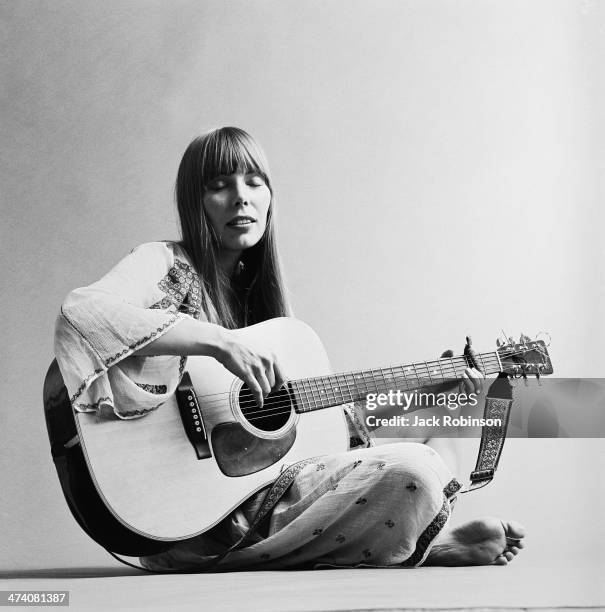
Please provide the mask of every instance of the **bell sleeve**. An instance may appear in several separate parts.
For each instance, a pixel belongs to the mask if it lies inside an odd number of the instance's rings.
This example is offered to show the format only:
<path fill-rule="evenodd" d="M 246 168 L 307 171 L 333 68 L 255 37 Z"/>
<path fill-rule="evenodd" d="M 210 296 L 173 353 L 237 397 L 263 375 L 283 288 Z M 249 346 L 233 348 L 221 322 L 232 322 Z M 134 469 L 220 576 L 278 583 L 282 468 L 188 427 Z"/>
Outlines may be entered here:
<path fill-rule="evenodd" d="M 101 279 L 89 286 L 74 290 L 66 297 L 56 322 L 55 335 L 55 355 L 73 406 L 78 411 L 92 411 L 125 419 L 139 417 L 159 407 L 174 392 L 184 369 L 185 357 L 173 356 L 138 356 L 133 353 L 164 334 L 186 317 L 200 312 L 191 305 L 199 305 L 199 279 L 187 262 L 175 257 L 176 244 L 155 242 L 144 244 L 136 248 Z"/>

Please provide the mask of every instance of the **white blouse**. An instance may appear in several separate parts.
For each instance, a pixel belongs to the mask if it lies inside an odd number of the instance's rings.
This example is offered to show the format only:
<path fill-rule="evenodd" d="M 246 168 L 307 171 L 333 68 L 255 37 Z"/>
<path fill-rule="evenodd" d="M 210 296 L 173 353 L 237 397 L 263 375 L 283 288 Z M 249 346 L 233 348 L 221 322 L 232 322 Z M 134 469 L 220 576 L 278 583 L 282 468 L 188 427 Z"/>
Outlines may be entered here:
<path fill-rule="evenodd" d="M 97 282 L 71 292 L 64 301 L 56 323 L 55 355 L 73 406 L 77 411 L 96 412 L 101 416 L 126 419 L 137 418 L 160 407 L 175 391 L 186 366 L 186 356 L 139 356 L 132 353 L 161 336 L 187 316 L 206 321 L 202 306 L 200 280 L 184 250 L 176 242 L 151 242 L 138 246 Z M 370 446 L 371 441 L 362 416 L 352 403 L 343 406 L 348 417 L 351 446 Z"/>

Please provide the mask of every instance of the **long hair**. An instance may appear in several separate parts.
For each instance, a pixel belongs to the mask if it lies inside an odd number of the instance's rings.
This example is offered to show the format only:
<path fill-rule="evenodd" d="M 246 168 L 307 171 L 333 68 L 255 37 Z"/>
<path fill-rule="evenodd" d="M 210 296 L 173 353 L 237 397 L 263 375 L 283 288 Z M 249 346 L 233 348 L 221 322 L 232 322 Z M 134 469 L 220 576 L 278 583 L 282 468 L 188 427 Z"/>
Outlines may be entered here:
<path fill-rule="evenodd" d="M 276 246 L 275 227 L 275 202 L 267 160 L 261 148 L 248 133 L 241 129 L 233 127 L 223 127 L 209 132 L 193 140 L 185 151 L 179 167 L 175 190 L 182 237 L 181 244 L 189 256 L 200 278 L 202 291 L 202 307 L 209 321 L 230 328 L 241 327 L 288 314 L 286 295 Z M 238 272 L 231 280 L 218 265 L 220 244 L 203 207 L 203 198 L 207 183 L 219 175 L 228 175 L 236 172 L 254 172 L 262 176 L 271 193 L 271 197 L 264 234 L 257 244 L 243 251 Z"/>

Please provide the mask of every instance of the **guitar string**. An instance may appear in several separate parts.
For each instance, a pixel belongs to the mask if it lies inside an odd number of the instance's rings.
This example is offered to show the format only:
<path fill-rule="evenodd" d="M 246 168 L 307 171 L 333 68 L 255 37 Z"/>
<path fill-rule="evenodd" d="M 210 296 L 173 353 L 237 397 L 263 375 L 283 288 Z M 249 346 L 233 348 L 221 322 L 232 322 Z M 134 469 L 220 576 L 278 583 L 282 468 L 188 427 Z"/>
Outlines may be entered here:
<path fill-rule="evenodd" d="M 266 412 L 270 412 L 274 415 L 290 413 L 291 411 L 292 402 L 289 397 L 281 403 L 272 404 L 269 408 L 261 409 L 254 411 L 250 411 L 243 416 L 252 419 L 264 418 L 268 415 L 254 416 Z M 329 391 L 320 396 L 315 397 L 315 392 L 322 392 L 319 388 L 311 389 L 311 397 L 309 397 L 309 392 L 303 388 L 299 398 L 307 401 L 307 404 L 312 406 L 312 409 L 321 407 L 324 399 L 329 399 Z M 427 386 L 437 384 L 442 384 L 451 380 L 462 380 L 457 376 L 453 379 L 447 379 L 441 375 L 441 380 L 435 381 L 430 375 L 426 378 L 422 378 L 416 376 L 416 382 L 407 388 L 410 389 L 417 386 Z M 336 388 L 339 390 L 344 387 L 351 397 L 352 395 L 350 388 L 358 389 L 358 385 L 348 383 L 342 384 L 342 381 L 338 382 L 338 387 L 334 387 L 333 391 L 335 404 L 333 405 L 340 405 L 336 396 Z M 485 368 L 485 361 L 489 360 L 489 366 L 497 364 L 499 360 L 492 354 L 490 353 L 485 355 L 487 359 L 481 361 Z M 257 405 L 253 398 L 240 403 L 240 409 L 245 410 L 245 404 L 253 406 Z M 460 362 L 466 362 L 464 357 L 451 358 L 452 362 L 455 358 Z M 403 377 L 392 376 L 391 374 L 392 382 L 397 382 L 398 378 L 401 379 Z M 209 400 L 205 406 L 209 408 L 212 401 L 216 402 L 222 400 Z M 412 382 L 404 375 L 402 380 L 406 382 Z M 197 398 L 208 397 L 201 394 L 195 394 Z M 347 403 L 346 399 L 343 395 L 342 402 Z M 520 354 L 526 352 L 526 350 L 517 352 Z M 452 369 L 452 365 L 448 365 L 448 369 Z M 288 408 L 284 413 L 280 410 Z M 344 373 L 336 376 L 346 376 Z M 431 363 L 438 363 L 435 359 Z M 367 379 L 364 384 L 367 388 Z M 438 361 L 446 361 L 446 359 L 442 359 Z M 352 396 L 351 398 L 349 401 L 354 401 Z M 457 373 L 454 366 L 454 373 Z M 229 393 L 224 393 L 221 395 L 226 395 Z M 483 357 L 483 354 L 477 357 Z M 429 364 L 426 361 L 426 367 Z M 365 393 L 370 392 L 369 389 Z M 305 399 L 303 394 L 307 396 Z"/>
<path fill-rule="evenodd" d="M 408 371 L 413 368 L 418 368 L 428 366 L 428 364 L 437 364 L 449 362 L 445 369 L 456 371 L 456 367 L 453 362 L 458 360 L 462 366 L 462 363 L 466 363 L 468 368 L 468 362 L 465 356 L 456 356 L 458 357 L 444 358 L 422 362 L 417 362 L 416 364 L 390 365 L 383 367 L 366 370 L 354 370 L 341 373 L 314 377 L 317 378 L 325 378 L 341 376 L 344 377 L 359 374 L 372 373 L 389 370 L 400 369 L 407 369 Z M 495 352 L 484 353 L 475 355 L 479 360 L 486 359 L 493 360 L 500 367 L 502 358 L 508 358 L 527 353 L 527 349 L 504 354 L 498 357 L 495 356 Z M 209 398 L 215 396 L 225 396 L 230 394 L 230 390 L 226 392 L 220 392 L 205 394 L 195 394 L 196 398 Z M 311 380 L 309 379 L 297 379 L 293 381 L 286 382 L 294 382 L 297 380 Z M 508 371 L 505 366 L 501 371 Z M 510 365 L 509 369 L 515 367 Z M 539 349 L 530 349 L 534 351 Z M 444 369 L 442 365 L 441 369 Z"/>
<path fill-rule="evenodd" d="M 442 367 L 440 371 L 445 372 L 445 376 L 436 376 L 435 371 L 431 372 L 435 375 L 435 381 L 427 368 L 427 373 L 418 372 L 418 368 L 415 368 L 416 375 L 409 377 L 404 370 L 399 374 L 389 373 L 388 377 L 393 380 L 426 381 L 432 382 L 435 384 L 441 384 L 450 380 L 461 379 L 459 375 L 455 364 L 449 364 L 445 367 Z M 386 382 L 385 376 L 381 373 L 383 370 L 394 369 L 394 367 L 388 367 L 371 370 L 355 371 L 316 377 L 318 379 L 325 379 L 327 382 L 331 382 L 327 379 L 341 377 L 350 379 L 352 375 L 357 378 L 361 375 L 362 384 L 371 384 L 376 380 L 375 378 L 368 380 L 365 374 L 374 376 L 376 372 L 380 372 Z M 230 391 L 211 394 L 194 394 L 198 399 L 230 395 Z M 351 383 L 345 380 L 345 382 L 339 382 L 334 386 L 343 387 L 356 388 L 355 382 Z M 488 366 L 493 367 L 498 364 L 498 360 L 492 356 L 483 361 L 484 365 L 489 358 Z M 313 379 L 293 379 L 285 382 L 294 383 L 315 380 Z M 215 401 L 222 401 L 222 399 L 209 399 L 205 402 L 209 404 Z M 412 366 L 406 368 L 409 375 Z M 254 400 L 245 400 L 254 403 Z M 404 366 L 398 366 L 400 370 Z M 321 389 L 317 388 L 314 390 L 318 391 Z M 460 358 L 463 363 L 467 363 Z"/>
<path fill-rule="evenodd" d="M 317 409 L 327 398 L 328 400 L 331 392 L 334 396 L 334 400 L 338 402 L 336 394 L 343 389 L 351 395 L 351 389 L 358 390 L 360 386 L 354 382 L 350 383 L 340 381 L 331 391 L 327 389 L 320 395 L 314 395 L 323 391 L 318 387 L 306 389 L 297 389 L 300 399 Z M 432 377 L 424 377 L 416 376 L 412 380 L 404 375 L 402 376 L 391 376 L 391 382 L 397 384 L 402 382 L 410 384 L 405 390 L 409 390 L 418 387 L 436 385 L 463 379 L 457 375 L 446 378 L 443 375 L 440 380 L 436 380 Z M 269 412 L 282 407 L 291 406 L 291 401 L 288 396 L 284 401 L 271 404 L 271 408 L 248 412 L 247 415 L 257 414 L 261 412 Z M 193 393 L 197 399 L 204 399 L 207 408 L 211 408 L 213 404 L 219 403 L 223 401 L 222 399 L 206 400 L 206 395 Z M 252 399 L 240 402 L 240 406 L 244 411 L 249 406 L 256 406 L 257 404 L 253 397 Z M 367 388 L 366 394 L 370 392 L 369 383 L 373 382 L 366 379 L 363 383 Z M 492 357 L 493 362 L 488 364 L 489 368 L 495 366 L 498 362 Z M 347 399 L 343 395 L 342 399 L 342 403 L 346 403 Z M 229 391 L 220 395 L 229 395 Z M 348 401 L 354 401 L 352 396 Z M 297 381 L 287 381 L 290 382 L 299 382 Z"/>
<path fill-rule="evenodd" d="M 388 366 L 384 368 L 378 368 L 371 370 L 360 370 L 316 377 L 318 379 L 325 379 L 341 377 L 345 378 L 353 376 L 357 377 L 362 376 L 362 381 L 368 382 L 368 381 L 364 374 L 368 374 L 372 376 L 377 372 L 381 372 L 383 376 L 382 371 L 407 368 L 408 373 L 413 367 L 418 374 L 418 369 L 421 367 L 419 362 L 418 367 L 414 366 Z M 498 359 L 491 354 L 487 354 L 479 356 L 482 360 L 483 366 L 488 360 L 488 364 L 493 367 L 500 364 Z M 450 376 L 452 374 L 456 374 L 455 378 L 461 378 L 457 375 L 456 366 L 452 363 L 448 363 L 446 367 L 443 366 L 440 368 L 442 372 L 446 372 L 446 376 Z M 230 392 L 216 392 L 218 393 L 206 394 L 195 394 L 196 398 L 209 398 L 215 396 L 225 396 L 230 394 Z M 458 360 L 460 365 L 467 363 L 464 357 L 450 358 L 453 360 Z M 296 379 L 285 382 L 300 382 L 313 379 Z M 427 371 L 426 380 L 432 380 L 431 373 Z M 431 364 L 439 363 L 438 361 L 434 360 L 430 362 L 426 362 L 426 365 Z M 437 383 L 444 382 L 445 378 L 442 374 L 441 380 L 437 380 Z M 405 372 L 397 377 L 407 378 Z M 394 378 L 392 373 L 388 374 L 389 378 Z M 417 375 L 411 378 L 421 379 L 418 375 Z M 218 400 L 212 400 L 208 399 L 207 402 L 220 401 Z M 519 354 L 520 354 L 525 351 L 520 351 Z M 441 361 L 446 361 L 446 359 L 442 359 Z M 338 385 L 342 387 L 343 383 Z M 484 355 L 486 359 L 482 359 Z M 436 374 L 434 370 L 432 374 Z M 435 378 L 439 378 L 437 374 Z M 505 367 L 503 371 L 507 370 Z"/>
<path fill-rule="evenodd" d="M 304 390 L 297 390 L 299 398 L 306 404 L 311 406 L 311 410 L 329 406 L 323 406 L 325 401 L 334 401 L 334 406 L 357 401 L 362 398 L 354 398 L 351 389 L 358 390 L 358 386 L 354 384 L 348 385 L 339 385 L 338 390 L 345 386 L 345 390 L 351 397 L 347 399 L 344 395 L 340 398 L 336 397 L 337 391 L 331 391 L 334 397 L 330 399 L 330 392 L 329 390 L 316 398 L 315 393 L 321 393 L 320 389 L 310 390 L 313 397 L 309 397 L 309 393 Z M 289 397 L 282 402 L 269 405 L 271 407 L 254 410 L 249 410 L 243 414 L 247 419 L 251 420 L 290 413 L 291 411 L 292 402 Z M 437 382 L 431 378 L 418 378 L 414 381 L 411 381 L 407 378 L 399 378 L 399 381 L 396 377 L 392 380 L 396 385 L 401 382 L 412 383 L 405 391 L 419 387 L 427 387 L 462 380 L 460 377 L 450 378 L 445 378 Z M 240 402 L 240 410 L 244 403 L 256 405 L 254 401 Z M 301 412 L 306 412 L 310 410 L 301 410 Z"/>
<path fill-rule="evenodd" d="M 389 365 L 368 370 L 355 370 L 334 374 L 315 377 L 318 378 L 327 378 L 331 376 L 349 376 L 359 374 L 379 372 L 385 370 L 391 370 L 404 369 L 408 370 L 423 367 L 419 361 L 415 364 Z M 468 362 L 464 356 L 456 356 L 458 357 L 444 358 L 423 362 L 425 365 L 432 364 L 438 364 L 447 362 L 445 369 L 456 371 L 456 365 L 453 361 L 458 361 L 460 366 L 464 364 L 468 367 Z M 229 395 L 231 392 L 219 392 L 213 393 L 196 395 L 196 397 L 208 397 Z M 479 359 L 483 358 L 498 361 L 493 352 L 476 355 Z M 440 366 L 443 371 L 444 366 Z M 296 379 L 299 380 L 308 380 L 306 379 Z"/>
<path fill-rule="evenodd" d="M 291 411 L 292 402 L 289 395 L 283 401 L 272 404 L 267 408 L 247 411 L 244 415 L 246 418 L 252 420 L 260 418 L 265 418 L 270 415 L 263 413 L 271 413 L 271 416 L 290 413 Z M 462 380 L 460 377 L 447 378 L 443 377 L 438 382 L 431 378 L 426 378 L 416 377 L 416 381 L 412 381 L 405 377 L 393 377 L 392 381 L 396 384 L 400 382 L 413 383 L 406 390 L 413 389 L 417 387 L 436 385 Z M 319 388 L 310 391 L 313 397 L 309 397 L 309 393 L 305 390 L 297 390 L 300 398 L 304 402 L 311 405 L 315 404 L 312 408 L 319 408 L 325 400 L 330 401 L 330 391 L 325 392 L 320 396 L 315 397 L 315 392 L 322 392 Z M 346 383 L 338 386 L 339 390 L 343 388 L 352 396 L 351 389 L 357 390 L 359 385 Z M 337 391 L 333 390 L 335 406 L 344 403 L 348 403 L 356 400 L 352 397 L 348 400 L 343 396 L 340 402 L 336 395 Z M 245 410 L 245 405 L 256 406 L 256 403 L 254 399 L 240 402 L 240 409 Z M 207 408 L 211 408 L 211 402 L 205 402 Z M 196 394 L 196 398 L 201 398 L 206 396 Z M 215 404 L 224 400 L 213 400 Z M 498 362 L 494 359 L 494 365 Z M 369 388 L 366 393 L 370 392 Z"/>

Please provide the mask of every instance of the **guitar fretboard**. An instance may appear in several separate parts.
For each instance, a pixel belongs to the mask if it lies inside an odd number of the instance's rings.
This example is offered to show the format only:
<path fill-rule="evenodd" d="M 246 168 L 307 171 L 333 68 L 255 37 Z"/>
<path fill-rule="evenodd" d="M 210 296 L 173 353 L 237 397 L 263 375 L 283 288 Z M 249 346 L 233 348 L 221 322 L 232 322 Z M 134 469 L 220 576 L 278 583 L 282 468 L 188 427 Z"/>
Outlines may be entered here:
<path fill-rule="evenodd" d="M 289 384 L 296 397 L 297 403 L 296 411 L 302 413 L 365 399 L 368 393 L 388 393 L 392 391 L 412 391 L 461 379 L 464 372 L 469 365 L 467 358 L 462 356 L 429 361 L 425 361 L 376 369 L 363 370 L 304 379 L 292 380 Z M 497 351 L 474 355 L 485 376 L 503 371 Z"/>

